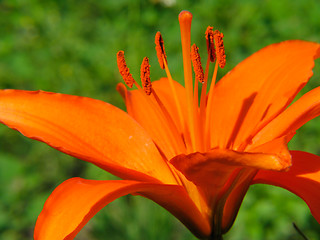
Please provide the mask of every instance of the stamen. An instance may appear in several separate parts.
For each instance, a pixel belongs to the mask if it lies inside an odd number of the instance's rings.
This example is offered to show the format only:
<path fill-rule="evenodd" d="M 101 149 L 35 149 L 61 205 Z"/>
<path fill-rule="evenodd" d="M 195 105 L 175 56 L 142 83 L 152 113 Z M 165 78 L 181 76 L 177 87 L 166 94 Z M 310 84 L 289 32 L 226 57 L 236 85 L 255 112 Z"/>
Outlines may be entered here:
<path fill-rule="evenodd" d="M 204 75 L 203 68 L 202 68 L 200 55 L 198 51 L 199 49 L 194 43 L 191 48 L 191 58 L 193 65 L 196 80 L 197 80 L 202 83 L 204 83 Z"/>
<path fill-rule="evenodd" d="M 214 43 L 214 36 L 213 27 L 209 26 L 208 26 L 206 31 L 205 34 L 207 42 L 207 50 L 210 61 L 213 62 L 216 60 L 216 57 Z"/>
<path fill-rule="evenodd" d="M 219 63 L 219 59 L 217 57 L 218 61 L 215 64 L 213 75 L 210 87 L 208 94 L 207 101 L 207 109 L 212 109 L 212 105 L 214 93 L 214 89 L 216 80 L 218 67 Z M 205 143 L 207 143 L 207 148 L 211 149 L 210 148 L 211 142 L 210 142 L 212 139 L 210 135 L 211 135 L 211 131 L 210 128 L 211 126 L 214 113 L 214 111 L 208 111 L 206 116 L 205 131 Z"/>
<path fill-rule="evenodd" d="M 191 48 L 191 59 L 192 61 L 195 74 L 194 90 L 193 105 L 193 113 L 195 128 L 195 138 L 198 140 L 195 142 L 197 150 L 203 150 L 202 147 L 202 138 L 200 132 L 200 121 L 199 117 L 198 98 L 198 84 L 199 82 L 204 83 L 204 76 L 200 55 L 198 51 L 198 47 L 194 43 Z"/>
<path fill-rule="evenodd" d="M 142 86 L 144 90 L 147 95 L 150 95 L 152 91 L 152 86 L 150 78 L 150 70 L 149 59 L 146 57 L 145 57 L 141 65 L 141 69 L 140 74 L 141 78 Z"/>
<path fill-rule="evenodd" d="M 117 63 L 120 74 L 122 77 L 124 81 L 129 88 L 133 88 L 132 87 L 135 81 L 133 78 L 125 61 L 124 55 L 124 51 L 119 51 L 117 54 Z"/>
<path fill-rule="evenodd" d="M 170 115 L 162 102 L 152 87 L 152 85 L 150 77 L 150 71 L 149 58 L 145 57 L 142 62 L 140 72 L 142 85 L 144 92 L 145 90 L 146 95 L 150 95 L 152 93 L 157 105 L 155 105 L 155 109 L 159 107 L 158 113 L 159 115 L 164 117 L 167 121 L 166 121 L 170 130 L 170 139 L 172 139 L 172 145 L 175 146 L 174 149 L 179 149 L 179 151 L 175 153 L 177 154 L 179 152 L 184 152 L 184 145 L 181 138 L 176 126 Z"/>
<path fill-rule="evenodd" d="M 214 94 L 213 93 L 217 75 L 218 67 L 219 66 L 223 69 L 226 63 L 226 59 L 223 40 L 224 35 L 217 30 L 216 30 L 212 33 L 214 33 L 214 40 L 216 51 L 217 63 L 216 61 L 212 79 L 210 88 L 207 100 L 207 109 L 211 109 L 212 107 L 213 98 Z M 205 141 L 203 142 L 207 143 L 207 148 L 211 148 L 212 137 L 210 136 L 212 126 L 212 122 L 214 111 L 209 111 L 209 114 L 206 115 L 205 128 Z"/>
<path fill-rule="evenodd" d="M 135 80 L 134 83 L 139 91 L 145 99 L 146 104 L 151 104 L 153 109 L 155 109 L 155 113 L 160 120 L 165 123 L 164 124 L 166 130 L 160 133 L 168 136 L 170 140 L 169 146 L 172 146 L 173 151 L 177 154 L 185 151 L 185 147 L 183 142 L 181 138 L 180 139 L 180 134 L 175 125 L 170 115 L 164 106 L 160 99 L 155 92 L 152 87 L 150 76 L 150 69 L 149 60 L 146 56 L 142 62 L 140 72 L 142 85 L 143 89 L 138 85 Z M 147 95 L 153 94 L 155 101 Z"/>
<path fill-rule="evenodd" d="M 151 89 L 152 95 L 154 98 L 160 109 L 162 114 L 165 118 L 167 121 L 169 129 L 170 127 L 170 132 L 172 136 L 172 140 L 176 140 L 174 141 L 173 141 L 175 145 L 175 149 L 180 149 L 175 153 L 184 152 L 185 152 L 185 146 L 181 138 L 177 127 L 167 109 L 154 89 Z"/>
<path fill-rule="evenodd" d="M 206 119 L 206 115 L 207 95 L 207 84 L 209 72 L 209 68 L 210 62 L 214 62 L 216 58 L 214 43 L 213 31 L 213 27 L 208 26 L 205 35 L 207 42 L 207 51 L 208 55 L 206 63 L 205 73 L 204 76 L 204 82 L 202 86 L 201 92 L 200 103 L 200 122 L 205 124 L 201 124 L 200 126 L 201 138 L 205 140 L 204 141 L 205 143 L 207 137 L 205 138 L 203 137 L 208 135 L 205 131 Z"/>
<path fill-rule="evenodd" d="M 161 68 L 164 69 L 165 69 L 169 82 L 170 87 L 173 95 L 176 106 L 179 116 L 180 128 L 179 128 L 182 133 L 184 130 L 184 125 L 182 112 L 179 100 L 177 96 L 177 93 L 169 70 L 168 65 L 167 59 L 165 51 L 164 42 L 162 36 L 160 32 L 157 32 L 155 37 L 155 41 L 156 47 L 155 47 L 157 54 L 158 60 Z"/>
<path fill-rule="evenodd" d="M 160 32 L 157 32 L 155 36 L 155 41 L 156 47 L 155 47 L 157 54 L 158 59 L 160 67 L 163 69 L 165 68 L 164 61 L 167 63 L 167 57 L 165 52 L 164 43 L 162 36 Z"/>
<path fill-rule="evenodd" d="M 220 31 L 216 30 L 214 32 L 214 37 L 216 50 L 217 60 L 219 64 L 220 68 L 224 68 L 224 67 L 226 63 L 226 58 L 224 46 L 223 39 L 224 35 Z"/>
<path fill-rule="evenodd" d="M 186 128 L 184 121 L 184 118 L 182 112 L 182 108 L 180 102 L 178 98 L 177 91 L 174 84 L 171 74 L 168 67 L 167 62 L 164 62 L 165 68 L 165 69 L 169 83 L 174 99 L 174 100 L 179 117 L 180 128 L 179 129 L 181 133 L 183 136 L 187 134 L 185 132 Z M 187 141 L 186 140 L 186 145 L 188 145 Z"/>

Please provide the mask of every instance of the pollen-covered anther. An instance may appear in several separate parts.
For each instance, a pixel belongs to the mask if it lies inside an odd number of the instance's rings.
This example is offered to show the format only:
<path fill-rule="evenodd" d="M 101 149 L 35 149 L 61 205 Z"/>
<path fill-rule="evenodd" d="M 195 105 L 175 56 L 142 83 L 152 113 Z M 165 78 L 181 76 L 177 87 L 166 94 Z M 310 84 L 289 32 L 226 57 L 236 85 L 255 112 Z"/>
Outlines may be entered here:
<path fill-rule="evenodd" d="M 152 92 L 152 86 L 150 78 L 150 69 L 149 60 L 146 56 L 142 61 L 140 73 L 142 85 L 144 90 L 147 95 L 150 95 Z"/>
<path fill-rule="evenodd" d="M 219 64 L 220 68 L 224 68 L 224 67 L 226 63 L 226 58 L 224 46 L 223 39 L 224 35 L 220 31 L 216 30 L 214 32 L 214 38 L 216 50 L 217 60 Z"/>
<path fill-rule="evenodd" d="M 208 26 L 205 33 L 206 40 L 207 46 L 207 50 L 209 57 L 210 61 L 213 62 L 216 60 L 216 56 L 214 44 L 214 38 L 213 27 L 209 26 Z"/>
<path fill-rule="evenodd" d="M 160 32 L 157 32 L 155 36 L 155 41 L 156 47 L 155 47 L 157 54 L 158 59 L 160 67 L 163 69 L 165 68 L 164 60 L 165 61 L 167 62 L 167 57 L 165 51 L 164 42 L 162 36 Z"/>
<path fill-rule="evenodd" d="M 125 63 L 124 53 L 123 51 L 119 51 L 117 54 L 117 63 L 120 74 L 122 77 L 124 81 L 129 88 L 133 88 L 132 87 L 135 81 L 132 76 L 130 72 L 129 73 L 129 68 L 127 66 L 126 61 Z"/>
<path fill-rule="evenodd" d="M 195 43 L 193 44 L 191 48 L 191 59 L 192 61 L 195 74 L 195 77 L 199 82 L 204 83 L 204 72 L 201 64 L 201 60 L 200 55 L 198 51 L 199 50 Z"/>

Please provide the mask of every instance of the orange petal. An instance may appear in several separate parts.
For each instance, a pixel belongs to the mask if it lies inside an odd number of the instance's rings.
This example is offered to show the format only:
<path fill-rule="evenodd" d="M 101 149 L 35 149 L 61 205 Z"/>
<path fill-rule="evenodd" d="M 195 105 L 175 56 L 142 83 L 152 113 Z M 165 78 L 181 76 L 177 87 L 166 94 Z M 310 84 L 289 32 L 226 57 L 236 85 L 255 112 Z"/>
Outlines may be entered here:
<path fill-rule="evenodd" d="M 132 179 L 152 179 L 156 178 L 167 183 L 176 183 L 167 164 L 160 155 L 152 140 L 142 128 L 124 112 L 109 104 L 101 101 L 83 97 L 37 91 L 33 92 L 17 90 L 2 90 L 0 93 L 0 121 L 10 127 L 19 131 L 27 137 L 42 141 L 59 150 L 75 157 L 91 162 L 116 175 Z"/>
<path fill-rule="evenodd" d="M 289 171 L 285 172 L 276 172 L 272 171 L 260 170 L 253 180 L 252 184 L 262 183 L 281 187 L 286 189 L 297 195 L 303 199 L 307 204 L 316 220 L 320 223 L 320 203 L 319 205 L 320 197 L 320 157 L 306 152 L 296 151 L 291 151 L 293 164 Z"/>
<path fill-rule="evenodd" d="M 258 169 L 265 169 L 279 171 L 286 170 L 291 164 L 291 155 L 287 153 L 286 148 L 277 147 L 279 154 L 242 152 L 238 152 L 230 150 L 215 149 L 206 153 L 195 153 L 187 155 L 178 155 L 170 161 L 175 167 L 185 175 L 187 179 L 193 182 L 203 190 L 206 195 L 209 205 L 222 204 L 218 209 L 223 209 L 222 227 L 222 231 L 225 232 L 231 227 L 239 209 L 240 205 L 254 175 Z M 279 144 L 278 139 L 276 142 L 267 144 L 265 146 L 261 146 L 260 150 L 268 152 L 272 146 Z M 225 198 L 225 200 L 220 199 Z"/>
<path fill-rule="evenodd" d="M 239 177 L 233 187 L 232 190 L 227 196 L 223 210 L 222 226 L 222 232 L 225 233 L 229 231 L 229 230 L 232 226 L 237 215 L 242 202 L 244 197 L 247 192 L 253 177 L 257 171 L 256 169 L 242 169 L 242 173 L 235 177 Z M 229 189 L 223 189 L 226 191 Z M 230 183 L 230 185 L 232 184 L 234 183 Z"/>
<path fill-rule="evenodd" d="M 291 166 L 291 155 L 289 152 L 287 144 L 289 141 L 293 136 L 293 134 L 288 134 L 277 138 L 273 139 L 268 142 L 265 143 L 257 146 L 255 145 L 249 145 L 246 149 L 246 151 L 256 153 L 258 152 L 272 154 L 277 156 L 283 160 L 283 164 L 289 166 Z"/>
<path fill-rule="evenodd" d="M 156 81 L 153 82 L 153 87 L 157 93 L 159 97 L 166 107 L 168 111 L 175 123 L 178 127 L 180 132 L 182 132 L 184 127 L 180 124 L 179 120 L 179 116 L 177 108 L 172 91 L 171 90 L 169 80 L 166 78 L 161 78 L 160 80 Z M 177 97 L 180 101 L 179 102 L 181 109 L 184 124 L 186 124 L 187 120 L 187 107 L 185 99 L 186 99 L 186 94 L 185 89 L 182 85 L 175 81 L 173 81 L 177 96 Z"/>
<path fill-rule="evenodd" d="M 263 153 L 239 152 L 231 150 L 214 149 L 206 153 L 200 153 L 198 152 L 187 155 L 179 155 L 173 158 L 170 162 L 191 181 L 200 186 L 214 186 L 219 187 L 223 186 L 226 181 L 229 177 L 230 173 L 238 167 L 246 167 L 260 169 L 265 169 L 279 171 L 287 169 L 291 164 L 290 159 L 287 159 L 288 155 L 284 158 L 273 154 Z"/>
<path fill-rule="evenodd" d="M 174 138 L 169 135 L 173 132 L 168 132 L 168 126 L 165 121 L 158 117 L 157 113 L 154 107 L 154 99 L 137 90 L 128 91 L 124 84 L 118 83 L 117 89 L 126 102 L 128 113 L 132 116 L 151 134 L 152 138 L 168 160 L 177 155 L 185 152 L 185 145 L 178 148 L 174 148 Z M 170 86 L 167 78 L 163 78 L 158 81 L 153 82 L 153 88 L 165 106 L 177 126 L 179 125 L 178 112 L 175 105 L 175 101 L 172 95 Z M 177 172 L 177 177 L 181 182 L 181 183 L 186 189 L 192 199 L 200 209 L 206 210 L 207 206 L 203 203 L 203 199 L 196 186 L 191 182 L 185 179 L 185 178 L 181 173 Z M 185 96 L 185 90 L 178 82 L 173 81 L 179 101 L 181 99 L 180 105 L 183 109 L 184 117 L 184 121 L 186 121 L 186 102 L 183 100 Z M 180 133 L 175 137 L 180 137 Z M 183 139 L 187 142 L 189 139 Z M 174 169 L 171 165 L 172 164 L 168 164 Z"/>
<path fill-rule="evenodd" d="M 280 137 L 291 132 L 295 132 L 299 128 L 307 122 L 316 117 L 320 115 L 320 87 L 318 87 L 305 94 L 288 108 L 273 120 L 265 127 L 252 139 L 253 145 L 257 145 L 278 137 Z"/>
<path fill-rule="evenodd" d="M 123 85 L 118 85 L 117 89 L 125 98 L 128 114 L 132 116 L 150 135 L 157 145 L 165 155 L 169 159 L 181 152 L 186 151 L 180 136 L 181 128 L 182 128 L 179 122 L 179 117 L 175 105 L 174 99 L 171 93 L 168 79 L 164 78 L 160 80 L 153 82 L 153 88 L 162 102 L 174 124 L 174 126 L 177 132 L 171 131 L 170 124 L 161 112 L 161 110 L 158 106 L 158 104 L 152 96 L 147 96 L 143 92 L 138 90 L 128 91 L 126 89 Z M 175 85 L 178 95 L 183 95 L 183 87 L 179 84 L 175 82 Z M 175 139 L 179 138 L 180 142 Z M 185 106 L 185 102 L 184 104 L 181 106 Z"/>
<path fill-rule="evenodd" d="M 299 91 L 307 82 L 312 75 L 312 69 L 314 65 L 314 59 L 320 56 L 319 44 L 310 42 L 300 41 L 288 41 L 277 44 L 273 44 L 257 52 L 239 64 L 219 81 L 214 91 L 213 107 L 208 111 L 214 111 L 212 123 L 213 134 L 212 147 L 229 148 L 237 149 L 238 146 L 252 136 L 252 135 L 287 107 Z"/>
<path fill-rule="evenodd" d="M 239 178 L 235 184 L 233 178 L 229 178 L 228 182 L 233 181 L 228 185 L 234 184 L 232 191 L 228 195 L 225 204 L 223 212 L 222 227 L 222 232 L 227 232 L 231 227 L 236 217 L 243 199 L 250 185 L 251 181 L 255 175 L 258 170 L 252 168 L 250 169 L 242 170 L 241 174 L 237 176 Z M 246 149 L 251 152 L 272 154 L 278 157 L 281 161 L 282 165 L 287 167 L 287 168 L 291 166 L 291 155 L 287 147 L 287 138 L 292 137 L 287 135 L 280 138 L 274 139 L 271 141 L 254 148 Z M 227 186 L 224 186 L 224 191 L 227 191 L 228 183 Z M 238 172 L 234 172 L 233 174 L 238 174 Z"/>
<path fill-rule="evenodd" d="M 95 214 L 112 201 L 124 195 L 140 192 L 147 194 L 157 202 L 170 211 L 176 216 L 188 227 L 196 234 L 200 237 L 208 236 L 210 233 L 210 228 L 208 223 L 203 217 L 184 191 L 183 187 L 175 185 L 168 185 L 121 180 L 104 181 L 88 180 L 77 178 L 73 178 L 66 181 L 56 188 L 46 202 L 42 211 L 38 218 L 35 229 L 34 236 L 35 240 L 58 240 L 60 239 L 69 240 L 73 239 L 82 228 Z"/>

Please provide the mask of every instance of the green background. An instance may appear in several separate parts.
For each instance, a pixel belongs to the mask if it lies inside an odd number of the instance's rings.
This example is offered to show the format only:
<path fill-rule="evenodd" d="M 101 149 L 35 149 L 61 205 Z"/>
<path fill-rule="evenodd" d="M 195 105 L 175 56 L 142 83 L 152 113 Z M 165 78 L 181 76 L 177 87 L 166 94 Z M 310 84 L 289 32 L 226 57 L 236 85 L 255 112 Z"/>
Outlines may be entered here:
<path fill-rule="evenodd" d="M 154 36 L 157 31 L 161 31 L 164 39 L 171 73 L 175 79 L 181 81 L 183 76 L 178 15 L 181 10 L 189 10 L 193 13 L 192 40 L 201 48 L 200 53 L 203 57 L 206 51 L 204 35 L 207 26 L 211 25 L 224 33 L 227 58 L 226 68 L 219 72 L 219 78 L 246 57 L 268 44 L 290 39 L 300 39 L 320 42 L 320 0 L 267 0 L 263 1 L 245 0 L 240 1 L 220 0 L 211 1 L 147 0 L 142 1 L 118 0 L 79 0 L 75 1 L 61 0 L 0 0 L 0 88 L 9 88 L 35 90 L 39 89 L 91 97 L 109 102 L 123 109 L 124 105 L 114 87 L 121 80 L 116 65 L 116 51 L 125 50 L 127 62 L 133 75 L 138 79 L 140 64 L 144 56 L 150 57 L 151 77 L 155 80 L 166 75 L 159 67 L 154 49 Z M 35 221 L 46 199 L 52 190 L 66 179 L 77 176 L 90 179 L 109 179 L 114 178 L 92 165 L 65 155 L 52 149 L 44 144 L 22 137 L 19 133 L 0 125 L 0 239 L 13 240 L 31 239 Z M 303 239 L 292 226 L 293 221 L 311 239 L 320 239 L 320 227 L 311 215 L 305 203 L 300 199 L 287 191 L 269 186 L 256 185 L 250 188 L 234 226 L 225 238 L 234 240 L 279 239 Z M 77 236 L 77 240 L 86 239 L 148 239 L 179 240 L 195 239 L 185 227 L 167 212 L 149 200 L 138 197 L 127 196 L 119 199 L 109 205 L 96 215 Z M 290 144 L 290 148 L 304 150 L 320 155 L 320 121 L 316 119 L 301 128 L 296 136 Z M 319 85 L 320 69 L 318 60 L 314 76 L 303 92 Z"/>

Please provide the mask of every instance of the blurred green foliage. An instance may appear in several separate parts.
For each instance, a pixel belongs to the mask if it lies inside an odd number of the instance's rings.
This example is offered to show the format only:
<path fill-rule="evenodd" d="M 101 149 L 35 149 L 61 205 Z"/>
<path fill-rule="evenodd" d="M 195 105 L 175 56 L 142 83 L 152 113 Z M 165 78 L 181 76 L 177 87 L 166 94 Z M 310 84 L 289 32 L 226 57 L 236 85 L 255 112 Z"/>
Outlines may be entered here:
<path fill-rule="evenodd" d="M 134 76 L 138 78 L 140 64 L 144 56 L 150 57 L 152 79 L 163 77 L 165 73 L 159 68 L 154 48 L 154 35 L 159 29 L 162 33 L 165 41 L 170 69 L 174 78 L 181 81 L 183 77 L 179 26 L 177 18 L 180 11 L 184 9 L 190 10 L 193 14 L 192 42 L 196 42 L 204 57 L 205 51 L 204 31 L 209 24 L 224 32 L 227 57 L 227 68 L 219 72 L 220 77 L 243 59 L 268 44 L 289 39 L 300 39 L 320 42 L 320 0 L 237 0 L 197 0 L 143 0 L 139 1 L 125 0 L 45 0 L 0 0 L 0 87 L 33 90 L 37 89 L 86 96 L 103 100 L 123 108 L 125 107 L 114 88 L 120 80 L 115 59 L 117 50 L 125 50 L 127 62 Z M 43 144 L 24 138 L 20 134 L 0 125 L 0 239 L 13 240 L 22 240 L 32 238 L 34 223 L 46 199 L 54 188 L 66 179 L 76 176 L 92 179 L 110 179 L 114 177 L 91 165 L 60 153 Z M 287 191 L 269 186 L 255 185 L 249 190 L 234 226 L 225 238 L 234 240 L 275 239 L 303 239 L 292 226 L 293 221 L 311 239 L 320 239 L 319 225 L 312 217 L 305 203 L 300 199 Z M 155 239 L 159 240 L 180 239 L 196 239 L 174 217 L 149 200 L 138 197 L 126 196 L 112 203 L 95 216 L 75 239 Z M 299 130 L 297 135 L 290 144 L 290 148 L 304 150 L 320 155 L 320 120 L 314 120 Z M 317 63 L 313 80 L 303 91 L 319 85 L 320 67 Z"/>

